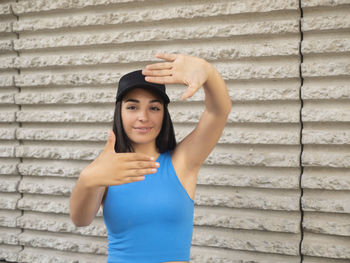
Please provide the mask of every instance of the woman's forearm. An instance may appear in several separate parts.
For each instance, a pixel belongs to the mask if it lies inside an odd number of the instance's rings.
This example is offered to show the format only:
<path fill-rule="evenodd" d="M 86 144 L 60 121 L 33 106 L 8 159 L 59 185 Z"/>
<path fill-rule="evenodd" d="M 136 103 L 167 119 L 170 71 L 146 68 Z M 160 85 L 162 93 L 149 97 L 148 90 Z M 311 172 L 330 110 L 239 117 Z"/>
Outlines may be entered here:
<path fill-rule="evenodd" d="M 205 94 L 205 101 L 206 109 L 208 112 L 216 114 L 218 116 L 224 115 L 228 115 L 231 109 L 232 105 L 231 99 L 230 99 L 226 85 L 222 77 L 218 71 L 209 63 L 204 60 L 204 65 L 208 74 L 208 79 L 203 85 L 204 90 Z"/>
<path fill-rule="evenodd" d="M 90 224 L 96 215 L 100 206 L 106 187 L 102 186 L 93 186 L 90 177 L 86 174 L 82 172 L 72 192 L 70 199 L 70 217 L 73 223 L 78 227 L 82 226 L 86 226 Z"/>

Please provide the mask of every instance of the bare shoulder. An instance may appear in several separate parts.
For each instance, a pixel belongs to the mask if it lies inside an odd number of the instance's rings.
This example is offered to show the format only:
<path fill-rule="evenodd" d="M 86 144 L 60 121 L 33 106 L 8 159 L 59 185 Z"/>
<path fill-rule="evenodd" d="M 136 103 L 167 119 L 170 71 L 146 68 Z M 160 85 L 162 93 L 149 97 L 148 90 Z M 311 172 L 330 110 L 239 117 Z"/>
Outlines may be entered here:
<path fill-rule="evenodd" d="M 196 188 L 197 180 L 199 169 L 197 169 L 193 167 L 189 167 L 188 163 L 186 160 L 186 155 L 180 150 L 181 149 L 177 147 L 172 151 L 170 152 L 172 164 L 179 180 L 182 185 L 187 192 L 189 196 L 192 200 L 194 200 Z"/>
<path fill-rule="evenodd" d="M 192 160 L 189 155 L 192 153 L 188 150 L 189 146 L 187 140 L 182 140 L 182 141 L 178 143 L 173 151 L 171 151 L 171 159 L 175 169 L 175 166 L 178 170 L 183 172 L 187 174 L 197 174 L 202 164 L 203 163 L 194 162 L 190 160 Z"/>
<path fill-rule="evenodd" d="M 188 160 L 186 154 L 183 150 L 182 148 L 177 146 L 172 152 L 171 150 L 171 160 L 174 167 L 177 173 L 187 175 L 192 174 L 196 174 L 194 173 L 198 172 L 198 169 L 194 169 L 188 162 Z"/>

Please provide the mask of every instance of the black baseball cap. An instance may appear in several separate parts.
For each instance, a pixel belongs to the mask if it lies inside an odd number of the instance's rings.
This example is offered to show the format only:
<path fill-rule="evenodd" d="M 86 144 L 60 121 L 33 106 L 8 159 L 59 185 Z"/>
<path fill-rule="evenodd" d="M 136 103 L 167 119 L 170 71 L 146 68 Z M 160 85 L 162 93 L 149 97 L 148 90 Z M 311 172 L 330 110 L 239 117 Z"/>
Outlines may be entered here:
<path fill-rule="evenodd" d="M 148 88 L 157 93 L 161 96 L 165 104 L 169 104 L 170 100 L 166 93 L 166 89 L 164 84 L 160 84 L 149 82 L 146 81 L 144 75 L 142 75 L 142 70 L 137 70 L 132 72 L 131 72 L 124 75 L 120 78 L 118 85 L 118 89 L 116 99 L 116 101 L 121 101 L 123 97 L 127 92 L 133 88 Z"/>

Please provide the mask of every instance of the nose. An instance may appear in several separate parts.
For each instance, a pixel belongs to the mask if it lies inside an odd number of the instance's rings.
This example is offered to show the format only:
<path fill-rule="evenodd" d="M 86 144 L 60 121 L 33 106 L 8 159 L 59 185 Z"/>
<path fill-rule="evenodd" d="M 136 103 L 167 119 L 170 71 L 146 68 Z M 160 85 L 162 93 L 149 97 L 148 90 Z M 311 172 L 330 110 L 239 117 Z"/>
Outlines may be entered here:
<path fill-rule="evenodd" d="M 138 120 L 144 122 L 146 122 L 148 119 L 148 115 L 147 110 L 140 110 L 138 116 Z"/>

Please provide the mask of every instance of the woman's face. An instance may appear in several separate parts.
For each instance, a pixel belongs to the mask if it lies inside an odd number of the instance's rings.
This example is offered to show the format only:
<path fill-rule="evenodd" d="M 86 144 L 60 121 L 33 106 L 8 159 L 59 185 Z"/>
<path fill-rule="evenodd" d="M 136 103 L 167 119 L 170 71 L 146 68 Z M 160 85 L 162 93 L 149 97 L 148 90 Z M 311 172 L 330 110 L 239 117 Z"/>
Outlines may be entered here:
<path fill-rule="evenodd" d="M 150 92 L 141 88 L 134 88 L 123 97 L 121 108 L 121 115 L 123 127 L 126 134 L 133 144 L 155 144 L 155 141 L 160 131 L 161 130 L 164 112 L 164 107 L 161 100 Z"/>

